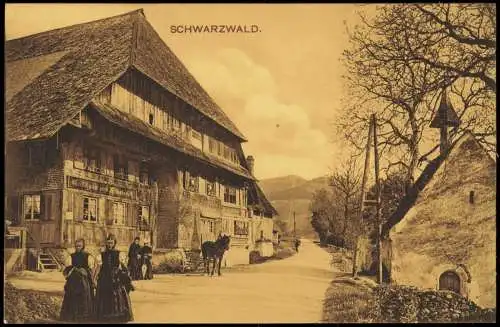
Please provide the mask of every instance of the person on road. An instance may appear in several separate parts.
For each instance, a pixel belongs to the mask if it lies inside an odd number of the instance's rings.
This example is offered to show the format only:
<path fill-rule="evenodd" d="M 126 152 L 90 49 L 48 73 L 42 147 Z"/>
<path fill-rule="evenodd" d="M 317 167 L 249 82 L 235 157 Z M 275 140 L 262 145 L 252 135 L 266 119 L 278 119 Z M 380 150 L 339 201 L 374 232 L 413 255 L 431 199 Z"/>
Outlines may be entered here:
<path fill-rule="evenodd" d="M 96 295 L 96 306 L 97 320 L 105 322 L 122 322 L 133 321 L 133 315 L 129 293 L 135 289 L 132 284 L 127 270 L 124 264 L 120 262 L 119 251 L 115 249 L 116 243 L 116 237 L 111 233 L 106 240 L 106 247 L 105 251 L 101 253 L 102 261 L 102 265 L 98 275 Z"/>
<path fill-rule="evenodd" d="M 299 252 L 299 248 L 300 244 L 301 244 L 300 239 L 297 238 L 295 241 L 295 249 L 297 253 Z"/>
<path fill-rule="evenodd" d="M 138 280 L 142 279 L 142 273 L 141 268 L 142 264 L 141 259 L 141 252 L 140 239 L 141 238 L 137 237 L 133 240 L 135 241 L 130 245 L 128 255 L 128 269 L 132 280 Z"/>
<path fill-rule="evenodd" d="M 152 248 L 150 247 L 148 242 L 144 242 L 144 245 L 141 250 L 141 254 L 143 261 L 141 266 L 145 266 L 146 268 L 143 278 L 147 280 L 153 279 L 152 264 Z"/>
<path fill-rule="evenodd" d="M 85 243 L 84 239 L 78 239 L 75 243 L 75 252 L 71 254 L 66 267 L 63 272 L 66 280 L 64 288 L 64 296 L 60 314 L 60 319 L 64 321 L 69 321 L 78 322 L 89 321 L 94 318 L 94 286 L 91 269 L 94 264 L 92 257 L 85 250 Z"/>

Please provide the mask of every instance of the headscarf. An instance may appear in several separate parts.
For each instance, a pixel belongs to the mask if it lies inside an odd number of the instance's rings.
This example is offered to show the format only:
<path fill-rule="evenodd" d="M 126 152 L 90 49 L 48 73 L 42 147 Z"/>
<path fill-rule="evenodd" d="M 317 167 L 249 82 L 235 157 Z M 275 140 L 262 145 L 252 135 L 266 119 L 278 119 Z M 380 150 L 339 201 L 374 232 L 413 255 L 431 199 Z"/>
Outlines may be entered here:
<path fill-rule="evenodd" d="M 117 242 L 116 238 L 114 234 L 109 234 L 107 238 L 106 237 L 106 241 L 113 240 L 114 242 L 112 249 L 114 249 L 117 243 Z"/>

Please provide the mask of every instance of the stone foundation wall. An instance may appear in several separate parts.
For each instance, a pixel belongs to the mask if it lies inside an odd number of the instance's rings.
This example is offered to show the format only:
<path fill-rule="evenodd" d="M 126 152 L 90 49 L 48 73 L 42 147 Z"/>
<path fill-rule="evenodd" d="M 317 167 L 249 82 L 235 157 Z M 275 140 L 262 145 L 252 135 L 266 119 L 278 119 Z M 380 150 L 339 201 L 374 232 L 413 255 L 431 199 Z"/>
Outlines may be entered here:
<path fill-rule="evenodd" d="M 484 316 L 484 310 L 478 306 L 473 302 L 458 294 L 450 291 L 438 291 L 407 286 L 385 286 L 374 289 L 379 300 L 374 308 L 376 317 L 383 322 L 399 322 L 403 323 L 428 322 L 459 322 L 472 321 L 478 317 Z"/>
<path fill-rule="evenodd" d="M 230 267 L 236 265 L 249 264 L 250 262 L 250 250 L 244 247 L 240 247 L 232 246 L 229 251 L 226 252 L 223 259 L 222 266 L 225 267 Z"/>

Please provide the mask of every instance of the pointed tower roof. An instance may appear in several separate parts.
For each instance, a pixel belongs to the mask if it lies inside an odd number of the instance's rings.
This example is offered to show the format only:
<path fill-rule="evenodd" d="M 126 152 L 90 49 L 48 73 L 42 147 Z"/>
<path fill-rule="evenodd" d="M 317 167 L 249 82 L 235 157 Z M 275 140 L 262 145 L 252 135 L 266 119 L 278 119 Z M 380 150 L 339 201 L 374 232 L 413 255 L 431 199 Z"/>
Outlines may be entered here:
<path fill-rule="evenodd" d="M 447 90 L 443 90 L 439 107 L 430 125 L 431 128 L 439 128 L 443 126 L 458 126 L 460 123 L 458 116 L 453 107 L 446 91 Z"/>

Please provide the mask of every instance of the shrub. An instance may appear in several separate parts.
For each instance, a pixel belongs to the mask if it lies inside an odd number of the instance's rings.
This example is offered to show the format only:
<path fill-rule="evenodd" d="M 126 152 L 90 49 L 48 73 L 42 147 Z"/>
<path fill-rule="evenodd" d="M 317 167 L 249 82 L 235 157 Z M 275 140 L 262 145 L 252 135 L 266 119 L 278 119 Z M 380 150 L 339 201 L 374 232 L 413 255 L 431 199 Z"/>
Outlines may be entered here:
<path fill-rule="evenodd" d="M 185 255 L 180 251 L 172 251 L 164 254 L 159 254 L 153 255 L 153 273 L 157 274 L 168 273 L 180 273 L 184 272 L 186 260 L 185 262 Z"/>
<path fill-rule="evenodd" d="M 249 263 L 252 264 L 261 263 L 267 260 L 266 259 L 266 258 L 261 257 L 259 251 L 251 251 L 249 255 Z"/>

